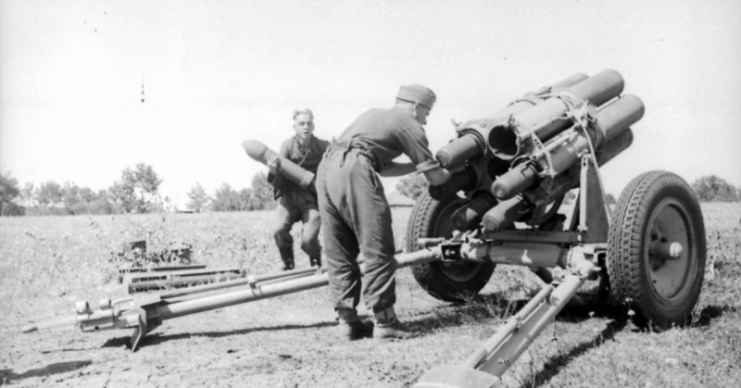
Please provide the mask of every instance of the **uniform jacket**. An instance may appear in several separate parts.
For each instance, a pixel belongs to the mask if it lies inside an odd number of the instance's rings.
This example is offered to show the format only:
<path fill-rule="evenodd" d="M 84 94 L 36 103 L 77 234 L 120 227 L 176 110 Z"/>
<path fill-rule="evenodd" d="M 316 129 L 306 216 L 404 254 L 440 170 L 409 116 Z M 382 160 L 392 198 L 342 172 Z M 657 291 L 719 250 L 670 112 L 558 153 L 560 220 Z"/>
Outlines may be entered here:
<path fill-rule="evenodd" d="M 293 136 L 282 143 L 280 150 L 280 155 L 285 158 L 293 162 L 306 170 L 316 174 L 318 166 L 322 159 L 324 153 L 329 146 L 329 142 L 318 138 L 312 135 L 306 152 L 302 152 L 299 139 L 295 136 Z M 299 186 L 281 175 L 268 174 L 268 180 L 274 188 L 274 194 L 276 199 L 280 197 L 286 190 L 302 190 Z M 313 193 L 315 192 L 313 181 L 311 185 L 308 189 Z"/>

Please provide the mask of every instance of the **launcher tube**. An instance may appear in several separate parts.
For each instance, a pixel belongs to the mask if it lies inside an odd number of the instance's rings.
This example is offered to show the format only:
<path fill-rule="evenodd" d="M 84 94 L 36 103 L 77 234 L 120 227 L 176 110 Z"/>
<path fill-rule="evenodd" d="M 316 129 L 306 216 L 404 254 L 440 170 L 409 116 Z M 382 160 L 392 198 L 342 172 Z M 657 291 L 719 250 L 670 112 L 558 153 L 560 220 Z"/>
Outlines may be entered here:
<path fill-rule="evenodd" d="M 314 174 L 304 169 L 288 159 L 281 156 L 269 148 L 264 144 L 258 141 L 247 140 L 242 143 L 243 148 L 251 158 L 263 164 L 267 165 L 268 161 L 273 158 L 278 158 L 280 161 L 279 173 L 294 183 L 305 189 L 310 186 L 314 179 Z"/>
<path fill-rule="evenodd" d="M 491 118 L 467 123 L 465 128 L 460 132 L 460 136 L 443 147 L 436 154 L 436 158 L 440 163 L 442 167 L 450 169 L 461 165 L 467 161 L 483 156 L 486 151 L 486 140 L 491 129 L 496 123 L 513 115 L 531 108 L 548 97 L 551 90 L 575 86 L 589 77 L 585 74 L 577 73 L 550 86 L 527 94 L 521 99 L 498 111 Z"/>
<path fill-rule="evenodd" d="M 572 118 L 567 115 L 571 107 L 565 100 L 586 101 L 595 106 L 599 106 L 616 97 L 622 92 L 624 85 L 623 77 L 614 70 L 605 70 L 574 86 L 557 92 L 562 98 L 551 97 L 532 108 L 515 115 L 512 120 L 492 128 L 488 135 L 488 144 L 493 154 L 505 160 L 510 160 L 523 152 L 523 147 L 520 143 L 524 136 L 533 135 L 542 140 L 546 140 L 562 130 L 572 123 Z"/>
<path fill-rule="evenodd" d="M 563 132 L 545 144 L 545 150 L 534 158 L 534 161 L 520 164 L 508 172 L 499 177 L 492 185 L 492 192 L 499 200 L 506 200 L 532 186 L 537 182 L 540 171 L 546 171 L 552 174 L 560 174 L 578 162 L 582 153 L 589 151 L 589 141 L 582 130 L 572 128 Z M 606 141 L 610 141 L 629 129 L 629 126 L 640 120 L 644 112 L 644 105 L 638 97 L 632 96 L 625 96 L 608 105 L 597 113 L 596 122 L 590 135 L 594 147 L 599 147 Z"/>

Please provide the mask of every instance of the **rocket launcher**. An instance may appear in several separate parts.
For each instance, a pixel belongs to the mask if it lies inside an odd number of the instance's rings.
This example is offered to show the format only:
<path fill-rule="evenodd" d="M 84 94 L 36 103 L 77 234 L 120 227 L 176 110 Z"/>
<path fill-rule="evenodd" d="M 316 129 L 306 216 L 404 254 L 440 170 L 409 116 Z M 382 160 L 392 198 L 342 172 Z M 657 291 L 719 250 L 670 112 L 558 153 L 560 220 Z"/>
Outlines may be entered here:
<path fill-rule="evenodd" d="M 580 123 L 560 133 L 522 159 L 520 163 L 506 173 L 498 177 L 492 186 L 491 191 L 499 200 L 506 200 L 534 185 L 540 176 L 555 176 L 565 171 L 579 160 L 581 155 L 593 147 L 598 155 L 601 145 L 612 140 L 629 129 L 629 126 L 640 120 L 644 112 L 644 105 L 638 97 L 631 95 L 626 95 L 608 104 L 597 112 L 594 119 L 590 119 L 586 128 Z"/>
<path fill-rule="evenodd" d="M 278 173 L 299 186 L 304 189 L 308 188 L 314 180 L 315 176 L 312 172 L 306 170 L 270 149 L 264 144 L 258 141 L 250 140 L 245 140 L 242 145 L 247 154 L 253 159 L 269 167 L 267 162 L 276 157 L 279 161 Z"/>
<path fill-rule="evenodd" d="M 488 232 L 504 231 L 519 220 L 534 226 L 547 217 L 546 206 L 562 199 L 568 190 L 580 185 L 582 157 L 590 154 L 596 167 L 602 165 L 631 145 L 632 139 L 631 125 L 643 118 L 644 105 L 638 97 L 631 95 L 619 96 L 624 87 L 623 77 L 615 70 L 606 70 L 589 77 L 579 73 L 548 86 L 527 94 L 485 119 L 469 121 L 457 128 L 458 137 L 440 149 L 435 156 L 441 167 L 452 169 L 463 167 L 445 186 L 430 186 L 429 195 L 438 201 L 462 191 L 470 201 L 451 215 L 451 222 L 459 231 L 471 230 L 480 225 Z"/>
<path fill-rule="evenodd" d="M 491 130 L 515 115 L 528 110 L 549 98 L 556 91 L 576 85 L 588 79 L 588 76 L 582 73 L 577 73 L 553 84 L 528 93 L 519 99 L 512 102 L 506 107 L 483 119 L 469 121 L 457 127 L 458 137 L 442 148 L 436 153 L 436 161 L 441 167 L 453 170 L 465 164 L 464 170 L 453 176 L 449 182 L 442 186 L 430 186 L 429 191 L 432 198 L 439 200 L 455 192 L 475 189 L 480 183 L 487 180 L 486 175 L 498 174 L 509 169 L 509 162 L 493 157 L 489 149 L 488 142 Z M 486 166 L 467 162 L 485 160 L 488 159 Z"/>

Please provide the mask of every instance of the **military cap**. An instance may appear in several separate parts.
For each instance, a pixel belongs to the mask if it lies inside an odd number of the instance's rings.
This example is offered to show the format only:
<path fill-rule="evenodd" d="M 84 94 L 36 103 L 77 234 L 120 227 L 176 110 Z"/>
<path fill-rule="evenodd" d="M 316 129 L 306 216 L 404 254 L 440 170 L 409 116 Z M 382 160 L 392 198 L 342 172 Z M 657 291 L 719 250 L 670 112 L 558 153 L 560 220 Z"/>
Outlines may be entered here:
<path fill-rule="evenodd" d="M 436 99 L 435 93 L 427 87 L 416 84 L 412 84 L 410 85 L 405 85 L 401 86 L 396 98 L 401 100 L 418 103 L 425 106 L 430 109 L 432 109 Z"/>

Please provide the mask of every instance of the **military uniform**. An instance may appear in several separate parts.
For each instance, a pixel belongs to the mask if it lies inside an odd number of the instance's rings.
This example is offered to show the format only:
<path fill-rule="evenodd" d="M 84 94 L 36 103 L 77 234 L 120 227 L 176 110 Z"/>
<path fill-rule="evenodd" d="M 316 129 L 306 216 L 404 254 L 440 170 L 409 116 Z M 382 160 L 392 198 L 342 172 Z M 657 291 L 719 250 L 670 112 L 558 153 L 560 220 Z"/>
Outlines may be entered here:
<path fill-rule="evenodd" d="M 423 127 L 399 107 L 388 109 L 373 109 L 362 115 L 333 142 L 318 170 L 316 183 L 322 226 L 324 230 L 323 241 L 330 283 L 330 292 L 336 309 L 354 310 L 358 304 L 361 293 L 361 274 L 357 259 L 361 251 L 366 264 L 363 297 L 367 306 L 376 312 L 392 307 L 395 302 L 395 248 L 390 211 L 378 173 L 391 161 L 402 154 L 407 155 L 415 165 L 432 159 Z"/>
<path fill-rule="evenodd" d="M 303 189 L 279 174 L 269 174 L 268 180 L 273 186 L 277 204 L 271 230 L 280 253 L 285 269 L 292 269 L 294 266 L 293 239 L 290 232 L 294 223 L 299 221 L 303 222 L 301 248 L 310 257 L 311 265 L 321 265 L 321 246 L 318 239 L 321 222 L 318 210 L 316 193 L 313 182 L 308 189 Z M 312 135 L 307 148 L 303 149 L 297 136 L 293 136 L 282 143 L 279 155 L 290 160 L 306 170 L 316 174 L 318 166 L 329 143 Z"/>

